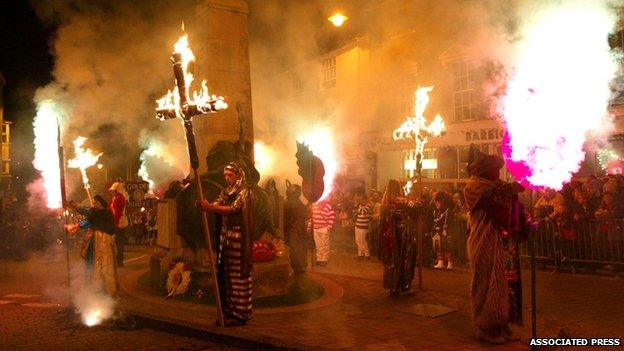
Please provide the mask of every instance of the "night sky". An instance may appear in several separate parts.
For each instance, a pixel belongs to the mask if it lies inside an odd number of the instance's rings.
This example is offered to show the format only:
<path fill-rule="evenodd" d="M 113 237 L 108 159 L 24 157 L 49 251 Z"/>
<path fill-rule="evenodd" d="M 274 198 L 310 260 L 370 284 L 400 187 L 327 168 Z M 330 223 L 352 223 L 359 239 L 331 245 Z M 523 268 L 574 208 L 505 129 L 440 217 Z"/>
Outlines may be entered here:
<path fill-rule="evenodd" d="M 6 83 L 4 92 L 5 114 L 5 119 L 15 121 L 27 115 L 32 116 L 34 109 L 32 99 L 35 89 L 50 82 L 53 63 L 53 59 L 49 51 L 49 41 L 54 32 L 54 28 L 47 26 L 40 22 L 28 1 L 20 0 L 0 1 L 0 53 L 0 69 L 5 77 Z"/>

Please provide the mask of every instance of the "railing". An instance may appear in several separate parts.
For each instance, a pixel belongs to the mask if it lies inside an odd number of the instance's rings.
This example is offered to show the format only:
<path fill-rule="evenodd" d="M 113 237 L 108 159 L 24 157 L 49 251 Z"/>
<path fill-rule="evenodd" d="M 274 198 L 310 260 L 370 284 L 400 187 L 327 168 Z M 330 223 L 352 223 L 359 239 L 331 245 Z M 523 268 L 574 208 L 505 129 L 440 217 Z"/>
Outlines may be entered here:
<path fill-rule="evenodd" d="M 624 270 L 624 220 L 590 220 L 574 222 L 568 227 L 561 227 L 549 219 L 542 219 L 540 223 L 540 229 L 534 233 L 537 260 L 556 269 L 569 268 L 573 271 L 580 268 L 589 269 L 597 269 L 608 268 L 614 270 Z M 521 257 L 528 259 L 530 254 L 526 243 L 521 246 Z"/>

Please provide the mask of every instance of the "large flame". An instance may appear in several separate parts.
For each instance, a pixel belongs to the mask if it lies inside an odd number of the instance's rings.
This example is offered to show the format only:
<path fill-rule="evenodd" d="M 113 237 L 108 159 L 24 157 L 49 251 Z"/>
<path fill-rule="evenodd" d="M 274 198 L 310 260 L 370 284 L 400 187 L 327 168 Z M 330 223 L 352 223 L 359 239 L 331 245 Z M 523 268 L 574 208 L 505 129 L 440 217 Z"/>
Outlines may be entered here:
<path fill-rule="evenodd" d="M 186 95 L 189 99 L 187 103 L 190 105 L 197 105 L 201 111 L 203 106 L 209 106 L 211 101 L 217 110 L 227 109 L 228 106 L 223 97 L 214 95 L 210 95 L 207 86 L 206 79 L 201 82 L 201 90 L 190 93 L 190 88 L 194 78 L 193 74 L 188 70 L 189 64 L 196 59 L 189 45 L 188 34 L 183 34 L 174 45 L 174 53 L 182 55 L 182 64 L 186 85 Z M 157 110 L 162 110 L 166 109 L 175 110 L 178 117 L 183 117 L 181 113 L 181 103 L 177 86 L 173 91 L 169 90 L 163 97 L 157 100 Z M 207 108 L 202 110 L 211 110 Z"/>
<path fill-rule="evenodd" d="M 297 138 L 298 141 L 307 145 L 315 156 L 319 157 L 323 163 L 325 171 L 324 179 L 324 191 L 319 201 L 326 199 L 330 194 L 332 190 L 334 181 L 338 171 L 338 163 L 337 150 L 334 139 L 330 129 L 326 127 L 321 127 L 317 126 L 310 132 Z"/>
<path fill-rule="evenodd" d="M 404 122 L 393 133 L 394 140 L 407 139 L 415 139 L 415 145 L 416 153 L 422 155 L 424 148 L 428 141 L 429 136 L 438 137 L 447 130 L 443 119 L 438 113 L 434 118 L 432 122 L 428 124 L 424 116 L 424 112 L 430 100 L 429 93 L 433 90 L 433 86 L 427 87 L 419 87 L 415 93 L 414 116 L 408 116 Z"/>
<path fill-rule="evenodd" d="M 84 143 L 88 140 L 86 137 L 78 136 L 73 142 L 74 146 L 75 158 L 68 161 L 68 167 L 72 168 L 76 168 L 80 169 L 82 177 L 83 183 L 84 188 L 88 190 L 90 187 L 89 179 L 86 170 L 97 163 L 102 153 L 94 154 L 92 150 L 88 148 L 84 149 Z"/>
<path fill-rule="evenodd" d="M 58 149 L 58 122 L 58 110 L 53 101 L 47 100 L 37 105 L 37 113 L 34 119 L 33 126 L 35 139 L 34 144 L 35 150 L 33 164 L 36 169 L 40 171 L 42 177 L 46 195 L 46 204 L 48 208 L 53 209 L 61 208 L 62 204 L 60 184 L 60 171 Z"/>
<path fill-rule="evenodd" d="M 267 145 L 262 141 L 256 141 L 254 144 L 254 161 L 255 167 L 259 173 L 261 177 L 271 174 L 275 165 L 275 151 Z"/>
<path fill-rule="evenodd" d="M 603 127 L 611 94 L 609 85 L 618 69 L 606 39 L 614 27 L 616 19 L 606 3 L 601 1 L 568 1 L 554 3 L 549 7 L 534 14 L 522 28 L 522 40 L 519 44 L 514 70 L 501 106 L 507 133 L 503 143 L 503 151 L 508 169 L 516 179 L 534 188 L 547 187 L 558 190 L 578 171 L 585 155 L 583 148 L 588 132 L 599 130 Z"/>

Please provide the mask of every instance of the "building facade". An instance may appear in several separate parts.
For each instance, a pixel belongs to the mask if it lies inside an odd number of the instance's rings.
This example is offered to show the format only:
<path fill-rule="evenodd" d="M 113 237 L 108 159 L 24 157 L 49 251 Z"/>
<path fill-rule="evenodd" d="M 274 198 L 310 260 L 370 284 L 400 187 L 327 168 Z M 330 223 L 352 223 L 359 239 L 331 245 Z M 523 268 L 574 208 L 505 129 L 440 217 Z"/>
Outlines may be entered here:
<path fill-rule="evenodd" d="M 359 36 L 334 49 L 306 62 L 299 63 L 274 78 L 274 85 L 278 91 L 276 99 L 283 102 L 278 109 L 262 108 L 256 109 L 257 117 L 277 116 L 277 125 L 285 125 L 286 119 L 305 111 L 321 120 L 326 119 L 334 123 L 338 134 L 357 134 L 355 142 L 351 136 L 343 139 L 352 146 L 340 148 L 343 154 L 341 172 L 349 176 L 362 179 L 368 187 L 382 190 L 389 179 L 406 179 L 414 175 L 414 140 L 393 141 L 393 131 L 404 122 L 406 117 L 414 115 L 415 93 L 419 86 L 433 86 L 428 106 L 423 115 L 430 122 L 437 113 L 444 119 L 447 131 L 441 137 L 430 138 L 424 152 L 423 169 L 423 183 L 438 187 L 454 187 L 468 181 L 467 166 L 471 144 L 488 154 L 500 154 L 504 127 L 491 110 L 492 105 L 483 89 L 493 68 L 475 47 L 478 34 L 470 31 L 472 27 L 461 11 L 437 13 L 431 4 L 420 1 L 388 0 L 370 5 L 349 17 L 366 16 L 366 29 L 359 32 Z M 616 103 L 612 110 L 617 119 L 615 135 L 624 134 L 623 111 Z M 599 171 L 591 160 L 583 169 L 595 173 Z M 504 168 L 501 172 L 502 178 L 510 178 Z M 439 5 L 441 9 L 447 0 L 442 0 Z M 588 159 L 595 160 L 595 156 L 590 153 Z"/>
<path fill-rule="evenodd" d="M 11 123 L 4 120 L 4 110 L 3 97 L 5 82 L 3 75 L 0 72 L 0 125 L 1 129 L 0 140 L 0 207 L 4 207 L 7 202 L 12 200 L 11 185 L 11 169 L 10 144 L 11 140 L 10 129 Z"/>

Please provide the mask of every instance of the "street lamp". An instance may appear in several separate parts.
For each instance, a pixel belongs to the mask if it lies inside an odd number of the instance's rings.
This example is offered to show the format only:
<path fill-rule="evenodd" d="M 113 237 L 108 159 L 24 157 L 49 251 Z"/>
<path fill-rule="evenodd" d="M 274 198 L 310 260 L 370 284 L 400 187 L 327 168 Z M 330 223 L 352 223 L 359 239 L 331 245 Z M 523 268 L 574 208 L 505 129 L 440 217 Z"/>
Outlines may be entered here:
<path fill-rule="evenodd" d="M 328 20 L 336 27 L 341 27 L 348 19 L 348 17 L 339 13 L 337 13 L 328 18 Z"/>

